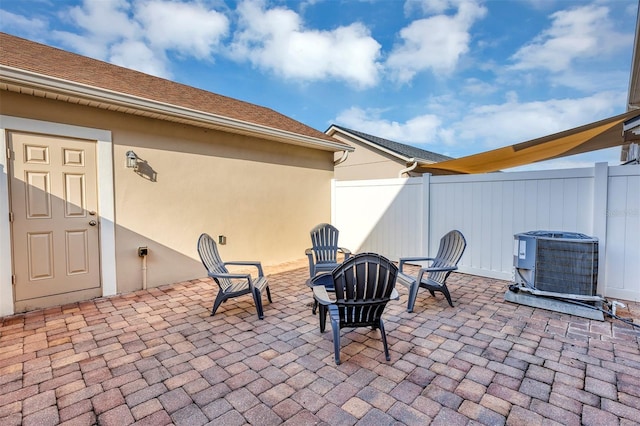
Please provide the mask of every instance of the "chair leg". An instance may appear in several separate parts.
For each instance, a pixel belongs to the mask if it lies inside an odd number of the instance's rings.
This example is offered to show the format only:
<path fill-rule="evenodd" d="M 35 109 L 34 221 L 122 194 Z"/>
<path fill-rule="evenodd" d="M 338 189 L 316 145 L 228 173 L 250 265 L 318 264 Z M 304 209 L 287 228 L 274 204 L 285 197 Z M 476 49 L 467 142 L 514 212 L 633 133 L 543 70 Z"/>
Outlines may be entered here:
<path fill-rule="evenodd" d="M 313 278 L 315 275 L 315 265 L 313 257 L 313 255 L 309 254 L 307 254 L 308 259 L 309 263 L 310 278 Z"/>
<path fill-rule="evenodd" d="M 319 317 L 319 321 L 320 329 L 321 333 L 324 333 L 326 328 L 326 322 L 327 310 L 326 306 L 320 304 L 319 309 L 319 314 L 318 312 Z"/>
<path fill-rule="evenodd" d="M 339 314 L 336 306 L 331 304 L 328 308 L 330 317 L 333 335 L 334 350 L 334 354 L 336 365 L 340 365 L 340 335 L 339 318 Z"/>
<path fill-rule="evenodd" d="M 379 326 L 381 334 L 381 338 L 382 338 L 385 355 L 387 361 L 390 361 L 390 356 L 387 343 L 386 335 L 384 327 L 383 321 L 384 320 L 380 319 Z"/>
<path fill-rule="evenodd" d="M 338 325 L 336 324 L 334 325 L 332 321 L 332 326 L 334 345 L 335 361 L 336 365 L 340 365 L 341 361 L 340 360 L 340 330 Z"/>
<path fill-rule="evenodd" d="M 446 285 L 443 285 L 441 290 L 440 290 L 444 295 L 446 298 L 448 302 L 451 307 L 454 307 L 451 298 L 448 288 L 447 289 Z"/>
<path fill-rule="evenodd" d="M 266 287 L 267 297 L 269 302 L 272 303 L 272 300 L 270 290 L 268 284 Z"/>
<path fill-rule="evenodd" d="M 256 306 L 258 317 L 261 321 L 264 318 L 263 307 L 262 305 L 261 294 L 260 290 L 256 289 L 254 289 L 253 295 Z"/>
<path fill-rule="evenodd" d="M 406 311 L 410 313 L 413 312 L 414 306 L 416 299 L 418 291 L 419 286 L 417 282 L 414 281 L 411 285 L 409 289 L 408 310 Z"/>
<path fill-rule="evenodd" d="M 223 291 L 219 291 L 216 298 L 212 309 L 211 316 L 213 316 L 216 312 L 219 307 L 226 299 L 225 295 L 221 292 Z"/>

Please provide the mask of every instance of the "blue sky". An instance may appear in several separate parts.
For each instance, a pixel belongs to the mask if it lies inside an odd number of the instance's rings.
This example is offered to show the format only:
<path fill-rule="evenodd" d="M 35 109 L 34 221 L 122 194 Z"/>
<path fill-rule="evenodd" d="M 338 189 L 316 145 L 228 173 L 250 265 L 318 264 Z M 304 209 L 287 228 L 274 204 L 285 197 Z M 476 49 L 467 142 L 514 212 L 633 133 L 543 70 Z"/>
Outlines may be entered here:
<path fill-rule="evenodd" d="M 322 131 L 336 124 L 454 157 L 459 157 L 540 137 L 625 112 L 638 4 L 637 0 L 406 0 L 312 0 L 306 1 L 260 0 L 229 1 L 217 0 L 0 0 L 0 30 L 8 33 L 252 103 L 269 107 Z M 531 168 L 584 167 L 603 160 L 618 165 L 619 147 L 541 164 Z"/>

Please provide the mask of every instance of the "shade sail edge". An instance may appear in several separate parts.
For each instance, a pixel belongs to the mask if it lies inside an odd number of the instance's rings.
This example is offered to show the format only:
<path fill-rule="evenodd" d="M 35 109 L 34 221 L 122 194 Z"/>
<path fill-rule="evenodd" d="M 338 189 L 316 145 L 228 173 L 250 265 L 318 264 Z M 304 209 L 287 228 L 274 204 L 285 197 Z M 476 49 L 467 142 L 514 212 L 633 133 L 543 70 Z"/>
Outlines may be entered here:
<path fill-rule="evenodd" d="M 623 135 L 623 125 L 625 121 L 640 116 L 640 110 L 635 110 L 565 131 L 524 142 L 456 159 L 435 163 L 420 165 L 414 170 L 421 173 L 446 174 L 456 173 L 463 174 L 486 173 L 499 171 L 505 169 L 592 151 L 617 146 L 621 146 L 625 143 Z"/>

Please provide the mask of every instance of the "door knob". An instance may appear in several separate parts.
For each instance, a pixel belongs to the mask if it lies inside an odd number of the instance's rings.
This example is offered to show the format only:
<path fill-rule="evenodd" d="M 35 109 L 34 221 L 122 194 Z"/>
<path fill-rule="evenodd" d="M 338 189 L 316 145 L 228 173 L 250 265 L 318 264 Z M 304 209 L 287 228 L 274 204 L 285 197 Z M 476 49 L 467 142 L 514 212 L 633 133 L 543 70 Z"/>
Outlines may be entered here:
<path fill-rule="evenodd" d="M 92 226 L 96 226 L 97 222 L 95 220 L 91 220 L 90 222 L 89 220 L 89 225 Z"/>
<path fill-rule="evenodd" d="M 96 211 L 89 211 L 89 215 L 93 215 L 92 216 L 96 215 Z"/>

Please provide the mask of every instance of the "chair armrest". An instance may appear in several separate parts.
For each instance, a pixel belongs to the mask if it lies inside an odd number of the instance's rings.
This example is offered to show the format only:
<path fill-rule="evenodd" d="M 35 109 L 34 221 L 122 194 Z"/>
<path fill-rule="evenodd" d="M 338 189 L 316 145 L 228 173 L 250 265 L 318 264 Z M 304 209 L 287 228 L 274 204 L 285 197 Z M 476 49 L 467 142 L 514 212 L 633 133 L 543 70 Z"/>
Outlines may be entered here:
<path fill-rule="evenodd" d="M 422 261 L 433 261 L 434 259 L 435 258 L 427 257 L 407 257 L 403 258 L 400 258 L 399 261 L 398 267 L 400 272 L 402 272 L 404 264 L 405 263 L 409 262 Z"/>
<path fill-rule="evenodd" d="M 226 266 L 228 265 L 241 266 L 253 266 L 257 268 L 259 277 L 263 277 L 264 276 L 262 268 L 261 262 L 257 261 L 230 261 L 222 263 Z"/>
<path fill-rule="evenodd" d="M 249 287 L 252 292 L 255 290 L 254 287 L 252 279 L 250 274 L 223 273 L 209 273 L 208 276 L 212 278 L 236 279 L 246 279 Z"/>
<path fill-rule="evenodd" d="M 212 278 L 234 279 L 247 279 L 250 283 L 251 281 L 251 276 L 250 274 L 230 273 L 208 273 L 208 276 Z"/>
<path fill-rule="evenodd" d="M 417 278 L 417 282 L 420 283 L 422 280 L 423 275 L 428 272 L 437 272 L 450 271 L 454 271 L 458 269 L 458 267 L 456 266 L 446 266 L 442 267 L 433 267 L 421 268 L 418 274 Z"/>
<path fill-rule="evenodd" d="M 396 282 L 408 288 L 409 288 L 416 282 L 416 278 L 413 277 L 402 272 L 398 272 L 397 278 Z"/>
<path fill-rule="evenodd" d="M 390 298 L 392 300 L 399 300 L 399 294 L 395 288 L 394 288 L 391 293 Z"/>
<path fill-rule="evenodd" d="M 311 248 L 309 248 L 305 250 L 305 255 L 309 256 L 313 254 L 313 249 Z"/>
<path fill-rule="evenodd" d="M 349 249 L 341 247 L 338 247 L 338 251 L 344 254 L 344 260 L 347 260 L 352 254 L 352 253 Z"/>
<path fill-rule="evenodd" d="M 330 305 L 334 303 L 329 297 L 329 296 L 324 285 L 317 285 L 312 288 L 314 295 L 314 296 L 319 303 L 323 305 Z"/>
<path fill-rule="evenodd" d="M 318 275 L 317 275 L 310 279 L 310 281 L 311 287 L 318 286 L 318 285 L 326 287 L 326 283 L 317 283 L 318 281 L 327 279 L 329 277 L 331 278 L 331 282 L 333 286 L 333 278 L 330 273 L 323 273 Z"/>

